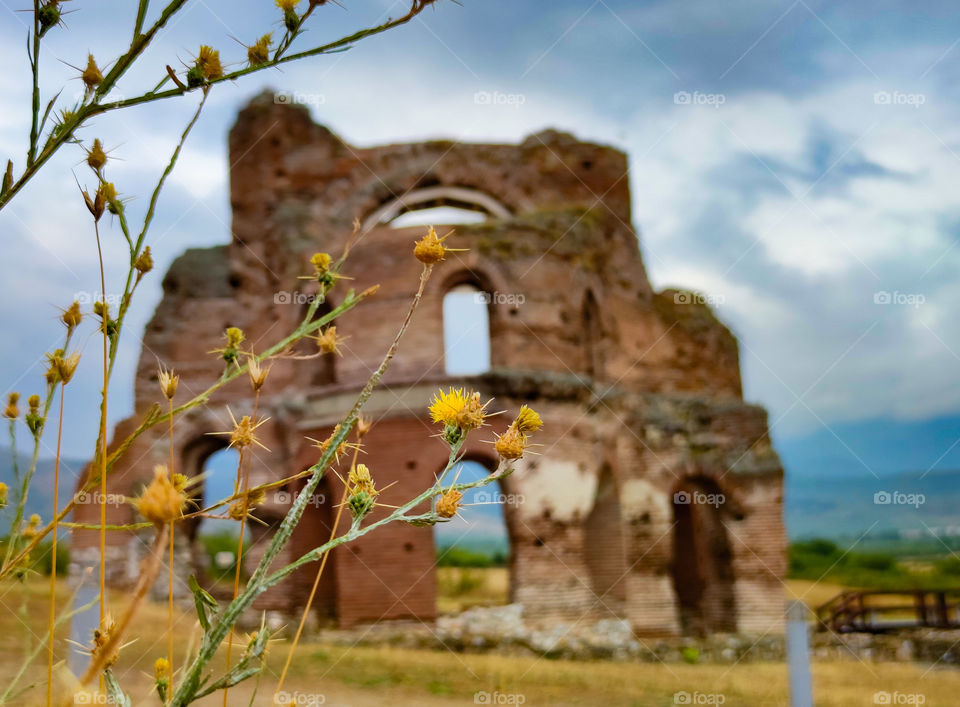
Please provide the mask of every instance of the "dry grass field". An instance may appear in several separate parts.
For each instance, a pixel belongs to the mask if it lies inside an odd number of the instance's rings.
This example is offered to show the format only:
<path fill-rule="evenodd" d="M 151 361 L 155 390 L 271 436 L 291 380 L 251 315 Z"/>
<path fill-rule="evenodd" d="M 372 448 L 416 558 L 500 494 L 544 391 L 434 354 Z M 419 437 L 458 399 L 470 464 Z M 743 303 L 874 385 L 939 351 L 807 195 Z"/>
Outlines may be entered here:
<path fill-rule="evenodd" d="M 780 664 L 703 665 L 557 661 L 530 657 L 464 654 L 379 647 L 349 647 L 306 643 L 299 648 L 285 688 L 303 704 L 348 705 L 467 705 L 498 692 L 502 704 L 555 705 L 654 706 L 675 704 L 675 693 L 689 693 L 692 699 L 713 699 L 727 705 L 788 705 L 786 667 Z M 853 660 L 812 665 L 817 707 L 843 707 L 874 704 L 874 694 L 883 691 L 937 706 L 957 705 L 960 692 L 960 670 L 899 663 L 865 663 Z M 20 587 L 9 588 L 0 600 L 4 606 L 3 632 L 0 636 L 0 683 L 5 683 L 20 665 L 26 631 L 42 635 L 47 583 L 31 581 Z M 164 606 L 146 605 L 141 615 L 138 634 L 145 637 L 124 649 L 115 671 L 138 705 L 158 704 L 150 695 L 152 662 L 166 651 L 163 633 L 166 618 Z M 270 650 L 267 670 L 253 704 L 270 704 L 270 694 L 286 653 L 284 643 L 279 641 Z M 190 614 L 183 614 L 178 623 L 177 655 L 182 658 L 197 630 Z M 250 681 L 231 691 L 230 704 L 248 705 L 256 681 Z M 42 695 L 29 692 L 13 704 L 37 704 Z M 29 673 L 39 678 L 43 670 L 42 660 Z M 220 705 L 222 699 L 217 696 L 199 704 Z M 122 606 L 123 595 L 114 595 L 116 613 Z M 802 594 L 807 588 L 799 584 L 791 589 Z M 486 584 L 478 593 L 492 591 Z"/>

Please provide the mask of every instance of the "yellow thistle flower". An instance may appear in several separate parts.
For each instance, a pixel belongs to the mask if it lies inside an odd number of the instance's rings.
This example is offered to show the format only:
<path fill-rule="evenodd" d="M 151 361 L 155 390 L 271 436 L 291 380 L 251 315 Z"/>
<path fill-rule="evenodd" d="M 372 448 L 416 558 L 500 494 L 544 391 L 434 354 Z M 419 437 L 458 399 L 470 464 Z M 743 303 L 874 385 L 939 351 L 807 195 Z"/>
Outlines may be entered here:
<path fill-rule="evenodd" d="M 89 92 L 94 90 L 103 80 L 103 76 L 92 54 L 88 54 L 88 64 L 81 74 L 81 78 L 86 87 Z"/>
<path fill-rule="evenodd" d="M 252 67 L 261 65 L 267 63 L 269 60 L 272 41 L 272 33 L 267 33 L 258 39 L 254 44 L 247 46 L 248 65 Z"/>
<path fill-rule="evenodd" d="M 332 264 L 332 258 L 328 253 L 318 252 L 311 257 L 310 261 L 313 266 L 318 277 L 322 276 L 328 272 L 331 264 Z"/>
<path fill-rule="evenodd" d="M 522 405 L 518 414 L 513 424 L 520 432 L 524 433 L 535 432 L 542 428 L 543 423 L 541 417 L 533 410 L 526 405 Z"/>
<path fill-rule="evenodd" d="M 6 483 L 0 481 L 0 510 L 6 507 L 8 500 L 8 487 Z"/>
<path fill-rule="evenodd" d="M 165 678 L 169 678 L 171 665 L 167 659 L 161 657 L 156 660 L 154 664 L 154 671 L 155 679 L 159 680 Z"/>
<path fill-rule="evenodd" d="M 172 369 L 170 370 L 165 369 L 161 366 L 158 370 L 158 379 L 159 385 L 164 396 L 168 401 L 172 401 L 175 395 L 179 381 L 179 376 L 175 375 Z"/>
<path fill-rule="evenodd" d="M 78 301 L 74 301 L 63 313 L 60 320 L 67 326 L 68 331 L 71 331 L 81 323 L 82 319 L 82 315 L 79 303 Z"/>
<path fill-rule="evenodd" d="M 415 242 L 414 255 L 421 262 L 427 265 L 432 265 L 440 262 L 444 260 L 448 252 L 462 251 L 467 249 L 451 249 L 444 246 L 442 242 L 454 232 L 452 231 L 442 237 L 438 237 L 435 229 L 431 226 L 425 236 L 420 240 Z"/>
<path fill-rule="evenodd" d="M 202 45 L 195 61 L 196 66 L 207 81 L 212 81 L 220 78 L 224 75 L 218 51 L 207 45 Z"/>
<path fill-rule="evenodd" d="M 176 485 L 171 481 L 169 472 L 166 466 L 160 464 L 154 468 L 154 479 L 146 488 L 141 496 L 134 501 L 135 507 L 146 520 L 160 526 L 180 519 L 187 499 L 182 489 L 178 489 Z"/>
<path fill-rule="evenodd" d="M 98 190 L 103 196 L 107 203 L 112 204 L 116 202 L 117 196 L 117 191 L 113 183 L 107 182 L 103 182 Z"/>
<path fill-rule="evenodd" d="M 64 385 L 70 382 L 79 362 L 81 356 L 79 352 L 75 352 L 67 357 L 60 356 L 56 361 L 57 371 L 59 377 Z"/>
<path fill-rule="evenodd" d="M 37 415 L 39 413 L 40 399 L 39 395 L 33 394 L 28 399 L 29 413 L 33 415 Z"/>
<path fill-rule="evenodd" d="M 224 335 L 226 340 L 226 344 L 223 348 L 217 349 L 210 352 L 220 354 L 224 361 L 228 364 L 237 362 L 239 354 L 239 347 L 245 339 L 245 334 L 239 327 L 228 327 L 225 331 Z"/>
<path fill-rule="evenodd" d="M 7 406 L 3 412 L 3 416 L 8 419 L 17 419 L 19 415 L 19 410 L 17 406 L 20 396 L 18 392 L 12 392 L 8 394 L 8 399 Z"/>
<path fill-rule="evenodd" d="M 150 248 L 147 245 L 134 262 L 134 267 L 138 273 L 137 278 L 138 280 L 153 269 L 154 265 Z"/>
<path fill-rule="evenodd" d="M 434 398 L 429 408 L 431 416 L 433 422 L 456 426 L 458 416 L 468 403 L 470 399 L 463 389 L 455 389 L 451 388 L 445 393 L 441 390 Z"/>
<path fill-rule="evenodd" d="M 342 355 L 339 349 L 339 345 L 346 339 L 337 335 L 337 330 L 335 325 L 329 325 L 318 337 L 311 337 L 316 340 L 319 351 L 325 354 L 333 354 Z"/>
<path fill-rule="evenodd" d="M 453 517 L 457 514 L 463 494 L 452 488 L 441 494 L 436 504 L 436 512 L 440 517 L 449 519 Z"/>
<path fill-rule="evenodd" d="M 239 422 L 236 420 L 232 412 L 228 409 L 228 413 L 233 424 L 233 429 L 229 431 L 210 433 L 218 435 L 228 435 L 230 439 L 229 447 L 234 447 L 241 449 L 253 445 L 259 446 L 265 450 L 269 451 L 256 437 L 255 433 L 256 429 L 266 422 L 270 418 L 262 418 L 256 422 L 248 415 L 242 416 Z"/>
<path fill-rule="evenodd" d="M 360 491 L 364 491 L 371 495 L 375 495 L 376 492 L 369 468 L 365 464 L 361 463 L 350 469 L 347 479 L 347 483 L 350 488 L 351 495 Z"/>
<path fill-rule="evenodd" d="M 463 430 L 467 431 L 481 427 L 483 425 L 485 417 L 485 409 L 493 400 L 489 400 L 485 403 L 480 403 L 480 393 L 474 391 L 466 403 L 456 415 L 456 426 Z"/>
<path fill-rule="evenodd" d="M 499 456 L 507 460 L 515 460 L 521 458 L 528 444 L 527 437 L 517 429 L 515 425 L 511 425 L 503 435 L 498 436 L 495 442 L 495 448 Z"/>
<path fill-rule="evenodd" d="M 299 4 L 300 0 L 274 0 L 278 8 L 285 12 L 287 12 L 295 9 L 298 4 Z"/>

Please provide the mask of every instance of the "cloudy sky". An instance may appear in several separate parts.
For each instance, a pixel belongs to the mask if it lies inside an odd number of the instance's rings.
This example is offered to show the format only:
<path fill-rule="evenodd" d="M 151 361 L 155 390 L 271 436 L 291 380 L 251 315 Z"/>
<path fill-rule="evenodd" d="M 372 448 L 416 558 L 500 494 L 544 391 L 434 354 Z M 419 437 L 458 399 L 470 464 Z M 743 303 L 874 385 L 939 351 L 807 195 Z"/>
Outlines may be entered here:
<path fill-rule="evenodd" d="M 550 126 L 626 150 L 630 158 L 635 220 L 650 277 L 657 288 L 678 285 L 703 291 L 740 339 L 746 398 L 767 406 L 777 441 L 826 434 L 841 441 L 847 425 L 872 421 L 914 423 L 960 412 L 960 332 L 950 311 L 959 303 L 960 129 L 956 76 L 960 67 L 960 21 L 951 2 L 883 2 L 861 7 L 820 1 L 692 0 L 685 2 L 466 0 L 440 3 L 404 28 L 365 41 L 346 52 L 261 73 L 215 89 L 164 196 L 150 240 L 159 268 L 139 292 L 125 336 L 134 339 L 160 298 L 160 273 L 183 248 L 229 241 L 226 134 L 240 105 L 267 86 L 292 93 L 309 103 L 316 119 L 357 145 L 441 137 L 471 141 L 513 141 Z M 79 147 L 69 147 L 0 214 L 2 322 L 0 386 L 28 394 L 39 390 L 39 356 L 60 341 L 56 313 L 78 293 L 99 292 L 93 233 L 70 172 L 92 185 Z M 244 42 L 278 26 L 278 11 L 269 0 L 191 0 L 182 18 L 167 29 L 116 93 L 133 96 L 155 85 L 166 64 L 181 66 L 202 42 L 216 46 L 227 62 L 241 62 Z M 134 199 L 130 213 L 142 215 L 145 198 L 199 97 L 190 96 L 100 118 L 80 133 L 85 142 L 99 136 L 112 151 L 109 178 Z M 121 53 L 134 21 L 130 2 L 73 0 L 65 27 L 52 30 L 44 41 L 44 101 L 62 87 L 65 101 L 81 90 L 76 71 L 91 50 L 103 65 Z M 29 110 L 25 1 L 3 0 L 0 151 L 22 169 Z M 87 336 L 82 382 L 68 392 L 67 454 L 86 457 L 95 428 L 97 343 Z M 319 10 L 303 43 L 318 43 L 405 10 L 404 2 L 344 0 Z M 119 360 L 110 417 L 115 421 L 129 413 L 137 347 L 129 347 Z M 122 277 L 126 246 L 115 227 L 104 235 L 110 292 Z M 920 451 L 920 464 L 950 457 L 950 436 Z"/>

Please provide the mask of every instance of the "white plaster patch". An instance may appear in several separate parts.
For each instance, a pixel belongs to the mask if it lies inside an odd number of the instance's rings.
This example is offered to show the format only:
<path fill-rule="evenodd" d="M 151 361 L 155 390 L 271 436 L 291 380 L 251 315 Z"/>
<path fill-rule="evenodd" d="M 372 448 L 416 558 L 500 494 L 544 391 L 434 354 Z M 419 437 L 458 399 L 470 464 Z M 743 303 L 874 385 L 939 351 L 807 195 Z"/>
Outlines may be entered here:
<path fill-rule="evenodd" d="M 649 511 L 653 516 L 666 517 L 671 511 L 672 498 L 662 489 L 645 479 L 631 479 L 624 482 L 621 489 L 621 506 L 623 514 L 627 517 L 636 516 Z"/>
<path fill-rule="evenodd" d="M 529 463 L 525 460 L 520 462 L 514 476 L 517 492 L 523 495 L 524 501 L 519 507 L 521 516 L 531 518 L 540 516 L 544 510 L 549 509 L 552 519 L 560 521 L 573 521 L 578 513 L 581 520 L 591 511 L 595 499 L 597 480 L 596 475 L 580 471 L 576 462 L 538 459 L 536 470 L 530 470 Z"/>

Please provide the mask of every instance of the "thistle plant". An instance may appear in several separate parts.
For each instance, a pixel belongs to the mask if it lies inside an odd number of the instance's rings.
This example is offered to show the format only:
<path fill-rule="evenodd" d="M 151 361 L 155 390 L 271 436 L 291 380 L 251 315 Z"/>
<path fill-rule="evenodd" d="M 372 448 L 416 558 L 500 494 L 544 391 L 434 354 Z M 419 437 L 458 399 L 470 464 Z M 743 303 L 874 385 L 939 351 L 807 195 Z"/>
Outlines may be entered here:
<path fill-rule="evenodd" d="M 317 252 L 303 266 L 304 278 L 316 283 L 318 292 L 298 326 L 257 353 L 250 347 L 242 329 L 227 328 L 222 346 L 209 354 L 221 360 L 222 372 L 202 391 L 178 402 L 179 375 L 160 364 L 157 400 L 128 435 L 107 451 L 107 406 L 118 349 L 129 344 L 122 334 L 139 285 L 153 271 L 153 255 L 146 241 L 164 187 L 209 96 L 218 84 L 294 61 L 343 50 L 363 39 L 408 22 L 436 0 L 412 0 L 404 15 L 320 45 L 298 49 L 309 19 L 328 3 L 319 0 L 275 0 L 283 34 L 265 33 L 246 44 L 242 68 L 235 68 L 211 45 L 201 45 L 185 69 L 160 68 L 155 86 L 131 97 L 111 97 L 117 81 L 139 62 L 158 33 L 188 6 L 188 0 L 170 0 L 149 24 L 150 0 L 138 0 L 129 47 L 109 63 L 93 48 L 76 69 L 85 91 L 77 103 L 63 104 L 56 92 L 42 110 L 40 72 L 41 40 L 51 32 L 66 31 L 64 0 L 34 0 L 28 43 L 32 85 L 28 147 L 22 167 L 9 158 L 0 187 L 1 210 L 56 153 L 67 144 L 79 146 L 89 171 L 77 193 L 90 214 L 90 244 L 98 250 L 101 293 L 107 293 L 102 228 L 121 232 L 128 262 L 118 304 L 111 306 L 105 295 L 86 312 L 75 301 L 59 317 L 65 331 L 61 344 L 49 354 L 39 393 L 30 394 L 23 414 L 19 392 L 10 392 L 2 415 L 7 419 L 13 458 L 12 484 L 0 482 L 0 509 L 9 509 L 11 521 L 0 567 L 0 582 L 25 582 L 41 542 L 49 536 L 53 549 L 47 636 L 28 650 L 20 670 L 0 696 L 0 704 L 19 704 L 43 685 L 46 705 L 104 701 L 131 704 L 112 668 L 127 643 L 136 638 L 136 617 L 168 559 L 166 656 L 157 656 L 152 666 L 158 703 L 181 706 L 221 691 L 225 706 L 232 686 L 259 675 L 272 633 L 262 624 L 254 634 L 238 637 L 235 626 L 257 597 L 309 563 L 318 564 L 314 583 L 273 695 L 281 690 L 331 551 L 393 522 L 425 527 L 450 521 L 461 509 L 464 491 L 505 478 L 528 448 L 530 435 L 541 427 L 539 415 L 524 406 L 504 434 L 491 440 L 501 464 L 485 478 L 464 484 L 449 476 L 462 460 L 465 440 L 485 426 L 491 404 L 474 391 L 451 388 L 437 393 L 428 410 L 449 450 L 447 465 L 431 485 L 399 505 L 387 505 L 377 471 L 357 461 L 372 423 L 360 412 L 392 361 L 413 318 L 433 269 L 452 251 L 432 228 L 414 244 L 412 256 L 422 264 L 419 286 L 390 345 L 351 408 L 326 440 L 316 441 L 317 461 L 306 470 L 254 486 L 250 485 L 249 450 L 266 447 L 258 440 L 260 391 L 269 387 L 272 362 L 341 353 L 337 319 L 375 294 L 377 288 L 340 293 L 341 303 L 321 315 L 319 309 L 333 288 L 346 288 L 344 268 L 358 232 L 352 233 L 339 257 Z M 123 185 L 110 180 L 112 158 L 99 137 L 83 142 L 77 132 L 101 114 L 191 93 L 199 98 L 140 217 L 130 212 Z M 189 518 L 231 518 L 240 528 L 231 601 L 221 604 L 191 579 L 198 639 L 182 664 L 173 662 L 173 593 L 176 529 Z M 253 392 L 253 411 L 231 416 L 231 428 L 221 432 L 240 454 L 232 494 L 200 508 L 193 506 L 191 489 L 201 480 L 178 472 L 172 425 L 176 417 L 206 404 L 218 390 L 248 384 Z M 98 624 L 86 645 L 90 665 L 64 688 L 53 680 L 58 651 L 54 631 L 86 606 L 63 610 L 57 603 L 56 546 L 61 528 L 96 529 L 99 539 Z M 61 507 L 58 501 L 61 445 L 67 387 L 75 377 L 80 354 L 72 345 L 78 332 L 93 326 L 101 360 L 98 432 L 89 471 L 77 493 Z M 107 525 L 107 482 L 117 462 L 143 434 L 165 425 L 170 445 L 169 463 L 155 467 L 152 479 L 135 498 L 126 499 L 143 521 L 111 526 Z M 115 618 L 106 610 L 106 537 L 112 531 L 143 530 L 152 537 L 131 594 Z M 284 566 L 273 567 L 323 479 L 336 479 L 342 487 L 330 538 Z M 303 485 L 246 582 L 241 581 L 244 530 L 267 491 L 297 481 Z M 45 433 L 55 403 L 57 436 L 52 505 L 47 523 L 38 516 L 24 517 Z M 81 525 L 67 519 L 84 494 L 99 490 L 99 523 Z M 21 470 L 16 445 L 24 427 L 31 447 L 28 465 Z M 45 680 L 25 680 L 42 653 L 47 657 Z M 316 354 L 304 356 L 297 344 L 308 339 L 316 344 Z M 226 656 L 222 668 L 213 661 L 221 649 Z"/>

